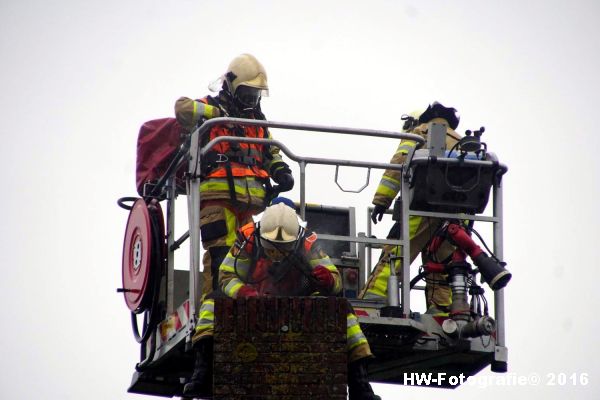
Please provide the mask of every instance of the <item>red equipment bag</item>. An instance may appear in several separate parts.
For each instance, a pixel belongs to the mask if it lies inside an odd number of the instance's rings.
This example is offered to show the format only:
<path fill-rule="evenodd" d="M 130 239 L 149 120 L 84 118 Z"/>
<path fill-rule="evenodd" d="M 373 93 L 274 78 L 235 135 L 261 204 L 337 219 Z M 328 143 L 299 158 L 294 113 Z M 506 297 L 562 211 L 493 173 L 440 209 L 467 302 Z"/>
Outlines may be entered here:
<path fill-rule="evenodd" d="M 139 195 L 143 196 L 144 184 L 149 181 L 156 181 L 165 173 L 182 141 L 182 136 L 183 130 L 175 118 L 163 118 L 145 122 L 141 127 L 139 132 L 137 144 L 136 175 L 136 187 Z M 177 177 L 183 177 L 183 168 L 177 172 Z"/>

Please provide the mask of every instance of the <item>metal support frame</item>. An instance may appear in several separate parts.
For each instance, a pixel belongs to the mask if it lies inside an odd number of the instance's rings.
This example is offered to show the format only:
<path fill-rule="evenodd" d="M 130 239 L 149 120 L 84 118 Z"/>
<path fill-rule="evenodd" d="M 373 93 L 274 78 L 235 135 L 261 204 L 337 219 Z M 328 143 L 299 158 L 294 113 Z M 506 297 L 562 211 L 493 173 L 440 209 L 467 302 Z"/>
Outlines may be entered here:
<path fill-rule="evenodd" d="M 409 172 L 402 165 L 394 164 L 326 158 L 304 157 L 295 154 L 278 140 L 240 137 L 221 136 L 214 139 L 200 149 L 201 138 L 217 125 L 232 125 L 253 126 L 376 137 L 411 140 L 417 142 L 417 147 L 423 145 L 425 141 L 422 137 L 406 133 L 300 124 L 230 118 L 216 118 L 207 121 L 192 133 L 189 153 L 189 157 L 182 157 L 178 165 L 189 160 L 187 187 L 189 231 L 178 240 L 174 240 L 174 209 L 175 187 L 174 178 L 169 187 L 168 220 L 167 225 L 169 254 L 168 259 L 169 272 L 173 267 L 173 252 L 189 235 L 190 243 L 189 315 L 186 343 L 190 346 L 200 300 L 200 289 L 202 285 L 202 277 L 200 273 L 200 233 L 199 229 L 200 193 L 200 167 L 202 158 L 216 145 L 223 142 L 251 143 L 276 146 L 290 159 L 298 163 L 300 170 L 300 215 L 304 220 L 306 216 L 306 166 L 312 164 L 398 170 L 402 172 L 401 194 L 403 199 L 409 199 Z M 399 280 L 401 292 L 399 302 L 403 308 L 403 314 L 406 319 L 410 314 L 410 244 L 408 219 L 411 215 L 428 217 L 469 219 L 494 223 L 494 249 L 499 258 L 502 258 L 502 188 L 494 186 L 494 217 L 415 211 L 409 209 L 409 201 L 402 201 L 402 236 L 400 240 L 379 239 L 371 238 L 370 209 L 367 216 L 368 226 L 367 235 L 353 232 L 348 236 L 329 235 L 321 234 L 322 239 L 351 242 L 356 243 L 359 257 L 359 291 L 363 288 L 370 269 L 371 245 L 402 245 L 402 260 L 404 267 Z M 505 346 L 504 321 L 503 290 L 495 292 L 495 310 L 497 325 L 497 346 Z M 167 303 L 169 310 L 178 306 L 172 303 L 173 290 L 169 289 Z M 169 286 L 173 284 L 172 272 L 168 273 Z M 407 159 L 413 161 L 414 151 L 410 151 Z M 477 160 L 465 160 L 464 162 L 487 163 Z M 438 162 L 446 160 L 442 158 Z"/>

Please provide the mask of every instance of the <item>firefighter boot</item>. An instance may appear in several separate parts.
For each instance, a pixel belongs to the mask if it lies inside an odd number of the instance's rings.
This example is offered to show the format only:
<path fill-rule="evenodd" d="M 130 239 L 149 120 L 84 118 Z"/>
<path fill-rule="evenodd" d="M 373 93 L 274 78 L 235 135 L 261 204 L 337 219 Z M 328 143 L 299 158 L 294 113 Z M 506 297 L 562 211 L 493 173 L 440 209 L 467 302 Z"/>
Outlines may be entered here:
<path fill-rule="evenodd" d="M 195 354 L 195 364 L 193 372 L 189 382 L 184 387 L 183 396 L 189 398 L 212 398 L 213 366 L 213 338 L 200 339 L 194 346 Z"/>
<path fill-rule="evenodd" d="M 348 365 L 348 378 L 349 400 L 381 400 L 381 398 L 374 393 L 367 379 L 367 372 L 365 364 L 365 359 L 359 359 L 359 360 L 352 362 Z"/>

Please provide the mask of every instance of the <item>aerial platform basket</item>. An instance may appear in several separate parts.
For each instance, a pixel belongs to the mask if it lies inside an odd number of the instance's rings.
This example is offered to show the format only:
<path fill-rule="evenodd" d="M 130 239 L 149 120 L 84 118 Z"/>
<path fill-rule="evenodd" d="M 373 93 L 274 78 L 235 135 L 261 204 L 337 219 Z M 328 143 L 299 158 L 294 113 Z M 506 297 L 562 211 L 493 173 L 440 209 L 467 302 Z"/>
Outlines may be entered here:
<path fill-rule="evenodd" d="M 149 241 L 165 251 L 149 270 L 153 279 L 144 286 L 124 279 L 122 290 L 128 296 L 152 301 L 127 302 L 132 314 L 135 336 L 141 343 L 140 361 L 137 365 L 129 392 L 169 397 L 180 396 L 192 369 L 191 342 L 200 300 L 199 290 L 202 286 L 200 270 L 199 189 L 201 159 L 220 141 L 268 144 L 279 147 L 286 156 L 299 164 L 300 200 L 297 205 L 299 213 L 318 234 L 331 258 L 341 271 L 344 285 L 343 295 L 350 300 L 377 357 L 368 369 L 372 381 L 401 384 L 419 384 L 402 380 L 405 372 L 436 372 L 473 374 L 490 365 L 498 372 L 506 368 L 507 354 L 504 331 L 504 299 L 502 289 L 494 292 L 494 326 L 476 337 L 464 337 L 447 322 L 450 318 L 418 313 L 410 305 L 411 284 L 410 268 L 406 268 L 390 298 L 379 303 L 354 299 L 365 283 L 370 267 L 370 251 L 383 245 L 403 246 L 405 256 L 404 265 L 408 265 L 409 241 L 401 239 L 379 239 L 370 236 L 370 222 L 366 233 L 357 232 L 354 207 L 306 204 L 306 168 L 309 164 L 397 170 L 402 172 L 402 198 L 412 200 L 400 202 L 399 211 L 405 228 L 410 215 L 488 222 L 494 225 L 494 254 L 502 259 L 502 203 L 501 176 L 507 169 L 490 153 L 476 159 L 466 153 L 463 158 L 447 157 L 447 152 L 435 156 L 420 149 L 410 155 L 412 162 L 408 167 L 395 164 L 298 156 L 278 140 L 235 137 L 219 137 L 199 148 L 200 138 L 218 124 L 233 124 L 361 136 L 412 140 L 422 148 L 426 141 L 420 136 L 403 133 L 229 118 L 217 118 L 207 121 L 190 135 L 185 137 L 163 175 L 143 191 L 143 199 L 133 203 L 148 206 L 162 200 L 166 205 L 166 214 L 149 211 L 155 218 L 142 231 L 149 227 Z M 466 199 L 448 193 L 465 193 L 453 179 L 446 179 L 446 169 L 481 166 L 478 182 Z M 179 237 L 175 237 L 175 199 L 186 192 L 189 229 Z M 190 269 L 183 271 L 174 269 L 174 255 L 184 241 L 189 241 Z M 125 237 L 124 259 L 132 261 L 138 248 L 135 239 Z M 484 209 L 490 195 L 493 200 L 493 216 L 476 215 Z M 137 327 L 137 315 L 144 317 L 142 333 Z M 123 267 L 129 274 L 136 269 L 129 261 Z M 474 175 L 468 172 L 463 179 L 470 186 Z M 430 185 L 424 192 L 417 189 L 424 181 Z M 181 167 L 188 169 L 184 175 L 185 191 L 182 184 Z M 431 190 L 440 192 L 432 197 Z"/>

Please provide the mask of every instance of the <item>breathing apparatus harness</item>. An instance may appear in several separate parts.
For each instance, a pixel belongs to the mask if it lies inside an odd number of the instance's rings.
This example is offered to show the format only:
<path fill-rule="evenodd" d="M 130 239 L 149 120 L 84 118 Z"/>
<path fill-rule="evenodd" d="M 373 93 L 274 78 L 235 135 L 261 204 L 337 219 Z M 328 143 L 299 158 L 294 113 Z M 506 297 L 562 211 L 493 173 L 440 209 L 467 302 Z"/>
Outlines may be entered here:
<path fill-rule="evenodd" d="M 229 188 L 229 194 L 232 202 L 237 203 L 237 198 L 231 164 L 233 162 L 251 167 L 257 166 L 259 162 L 256 157 L 250 154 L 250 147 L 245 150 L 240 147 L 238 143 L 230 142 L 228 151 L 224 153 L 213 150 L 208 152 L 202 161 L 202 175 L 205 176 L 215 169 L 221 167 L 225 168 L 227 180 Z M 219 108 L 224 116 L 228 117 L 232 115 L 250 119 L 267 120 L 260 107 L 260 101 L 255 108 L 241 109 L 233 95 L 225 88 L 219 92 L 218 98 L 207 96 L 207 102 L 211 105 Z M 242 126 L 237 125 L 229 129 L 237 137 L 246 137 L 245 131 Z M 262 163 L 272 157 L 268 146 L 264 146 Z M 205 135 L 202 139 L 201 146 L 206 145 L 210 139 L 209 135 Z M 264 182 L 268 192 L 272 188 L 268 177 Z M 268 137 L 268 128 L 263 128 L 265 137 Z M 200 119 L 199 124 L 200 126 L 206 119 Z"/>

